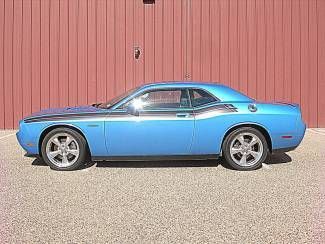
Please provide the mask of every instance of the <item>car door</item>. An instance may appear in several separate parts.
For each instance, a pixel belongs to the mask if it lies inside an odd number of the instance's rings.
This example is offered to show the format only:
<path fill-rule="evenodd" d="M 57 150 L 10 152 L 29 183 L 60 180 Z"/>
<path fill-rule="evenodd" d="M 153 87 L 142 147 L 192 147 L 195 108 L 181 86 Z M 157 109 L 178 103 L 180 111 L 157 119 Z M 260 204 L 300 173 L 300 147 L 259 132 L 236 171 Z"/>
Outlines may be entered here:
<path fill-rule="evenodd" d="M 195 119 L 195 126 L 193 142 L 191 150 L 193 154 L 198 155 L 211 155 L 220 154 L 218 150 L 222 141 L 223 136 L 225 132 L 223 120 L 224 120 L 224 115 L 228 115 L 231 110 L 227 105 L 220 103 L 219 99 L 207 91 L 203 89 L 199 88 L 194 88 L 189 90 L 190 95 L 191 99 L 191 104 L 193 108 Z"/>
<path fill-rule="evenodd" d="M 180 155 L 189 155 L 190 149 L 193 137 L 194 125 L 194 117 L 190 102 L 189 93 L 187 89 L 179 89 L 171 88 L 169 89 L 153 89 L 146 91 L 112 111 L 107 121 L 105 134 L 108 156 L 157 156 Z M 135 113 L 131 113 L 127 110 L 132 106 L 135 109 Z"/>

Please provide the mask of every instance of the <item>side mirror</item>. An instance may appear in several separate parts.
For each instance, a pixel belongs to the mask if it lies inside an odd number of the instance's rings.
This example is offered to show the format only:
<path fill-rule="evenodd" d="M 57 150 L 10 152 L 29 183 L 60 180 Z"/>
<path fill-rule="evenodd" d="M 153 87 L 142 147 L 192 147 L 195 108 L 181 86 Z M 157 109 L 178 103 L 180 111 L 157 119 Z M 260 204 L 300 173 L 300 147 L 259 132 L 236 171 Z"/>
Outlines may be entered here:
<path fill-rule="evenodd" d="M 129 106 L 128 105 L 126 110 L 128 114 L 136 116 L 139 116 L 139 112 L 138 109 L 136 109 L 131 103 Z"/>

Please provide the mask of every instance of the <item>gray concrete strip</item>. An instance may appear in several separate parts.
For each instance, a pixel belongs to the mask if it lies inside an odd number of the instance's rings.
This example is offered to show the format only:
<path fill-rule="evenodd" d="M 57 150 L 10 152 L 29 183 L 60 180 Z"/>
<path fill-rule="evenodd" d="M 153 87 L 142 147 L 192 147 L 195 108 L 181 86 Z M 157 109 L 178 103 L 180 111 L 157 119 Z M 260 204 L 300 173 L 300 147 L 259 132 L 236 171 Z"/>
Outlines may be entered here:
<path fill-rule="evenodd" d="M 307 129 L 310 131 L 317 134 L 324 135 L 325 137 L 325 129 Z"/>
<path fill-rule="evenodd" d="M 11 133 L 13 134 L 8 134 L 0 137 L 0 143 L 1 141 L 2 140 L 9 137 L 13 136 L 17 133 Z"/>
<path fill-rule="evenodd" d="M 16 130 L 0 130 L 0 137 L 5 136 L 11 134 L 13 134 L 17 132 Z"/>

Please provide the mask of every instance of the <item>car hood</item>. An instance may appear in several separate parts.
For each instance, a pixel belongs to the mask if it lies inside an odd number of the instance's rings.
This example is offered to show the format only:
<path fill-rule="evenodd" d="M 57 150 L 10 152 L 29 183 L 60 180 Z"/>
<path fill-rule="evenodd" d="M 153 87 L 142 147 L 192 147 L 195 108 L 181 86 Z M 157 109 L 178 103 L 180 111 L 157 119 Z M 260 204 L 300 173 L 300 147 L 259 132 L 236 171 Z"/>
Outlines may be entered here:
<path fill-rule="evenodd" d="M 72 115 L 80 115 L 96 113 L 103 111 L 104 110 L 93 106 L 78 106 L 76 107 L 54 108 L 50 109 L 45 109 L 38 112 L 36 112 L 25 118 L 24 119 L 25 121 L 28 120 L 40 118 L 52 117 L 56 116 L 60 117 Z"/>

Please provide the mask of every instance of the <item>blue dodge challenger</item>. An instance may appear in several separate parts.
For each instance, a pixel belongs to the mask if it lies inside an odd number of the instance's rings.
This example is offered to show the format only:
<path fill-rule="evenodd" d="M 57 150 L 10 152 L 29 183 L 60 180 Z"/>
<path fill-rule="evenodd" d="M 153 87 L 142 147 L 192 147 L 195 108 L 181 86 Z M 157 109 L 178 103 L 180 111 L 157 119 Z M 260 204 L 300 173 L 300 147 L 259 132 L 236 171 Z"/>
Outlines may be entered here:
<path fill-rule="evenodd" d="M 185 159 L 214 159 L 220 156 L 233 168 L 239 170 L 251 170 L 259 168 L 266 159 L 269 153 L 281 151 L 286 152 L 294 149 L 299 145 L 303 138 L 306 126 L 302 119 L 301 111 L 298 105 L 286 103 L 268 103 L 258 102 L 224 85 L 213 83 L 183 82 L 165 82 L 159 83 L 147 84 L 129 91 L 107 102 L 86 106 L 44 110 L 33 114 L 20 121 L 17 137 L 20 144 L 29 156 L 41 157 L 52 169 L 61 170 L 75 170 L 89 159 L 96 161 L 101 160 L 142 160 Z"/>

